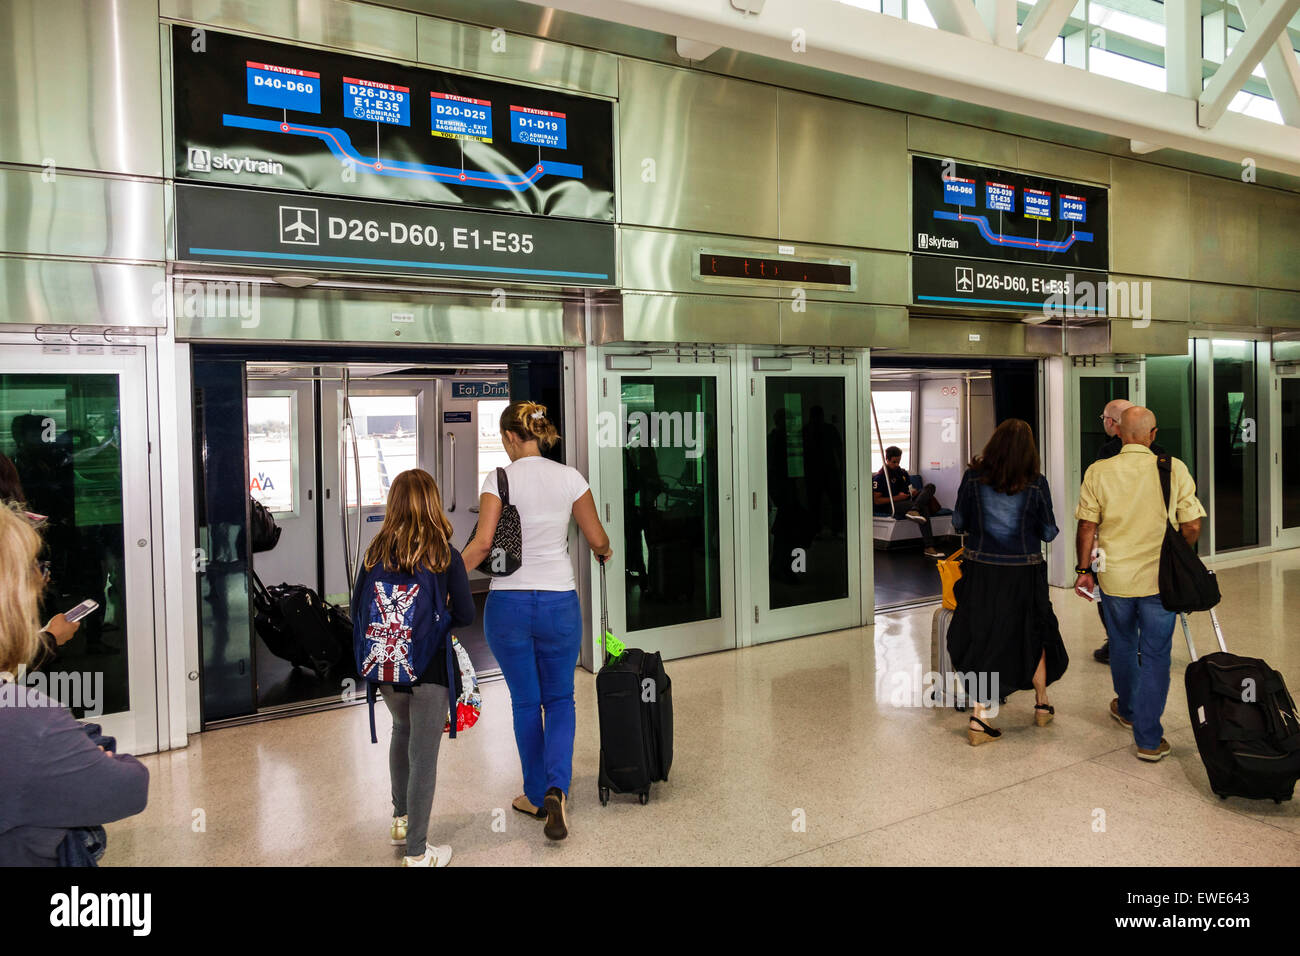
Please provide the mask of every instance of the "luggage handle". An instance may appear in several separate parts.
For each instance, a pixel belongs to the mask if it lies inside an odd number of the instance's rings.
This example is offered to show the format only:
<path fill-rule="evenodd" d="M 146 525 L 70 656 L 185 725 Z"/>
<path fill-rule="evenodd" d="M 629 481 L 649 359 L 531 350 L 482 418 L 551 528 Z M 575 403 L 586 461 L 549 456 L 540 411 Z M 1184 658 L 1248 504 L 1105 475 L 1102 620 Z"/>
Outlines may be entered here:
<path fill-rule="evenodd" d="M 1191 659 L 1194 663 L 1198 658 L 1193 640 L 1190 632 L 1186 612 L 1180 612 L 1179 616 Z M 1212 607 L 1208 612 L 1221 652 L 1228 653 L 1222 630 L 1215 612 Z"/>
<path fill-rule="evenodd" d="M 601 629 L 602 667 L 608 663 L 608 655 L 606 645 L 606 636 L 609 630 L 606 572 L 606 557 L 602 555 L 596 556 L 599 565 L 601 613 Z"/>

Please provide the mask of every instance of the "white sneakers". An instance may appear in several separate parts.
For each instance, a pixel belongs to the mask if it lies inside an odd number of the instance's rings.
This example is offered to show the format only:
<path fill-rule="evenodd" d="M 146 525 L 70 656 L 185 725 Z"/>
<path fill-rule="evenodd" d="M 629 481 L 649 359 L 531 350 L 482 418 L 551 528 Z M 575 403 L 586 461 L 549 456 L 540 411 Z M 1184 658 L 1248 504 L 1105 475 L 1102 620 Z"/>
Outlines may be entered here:
<path fill-rule="evenodd" d="M 404 855 L 401 866 L 406 867 L 443 867 L 448 864 L 452 856 L 452 848 L 447 845 L 435 846 L 427 844 L 424 855 L 415 857 Z"/>
<path fill-rule="evenodd" d="M 452 856 L 452 848 L 447 845 L 434 846 L 426 843 L 426 848 L 423 854 L 419 856 L 403 856 L 401 867 L 442 867 L 448 864 Z M 408 816 L 401 816 L 392 818 L 390 830 L 390 843 L 395 846 L 405 846 L 408 827 Z"/>

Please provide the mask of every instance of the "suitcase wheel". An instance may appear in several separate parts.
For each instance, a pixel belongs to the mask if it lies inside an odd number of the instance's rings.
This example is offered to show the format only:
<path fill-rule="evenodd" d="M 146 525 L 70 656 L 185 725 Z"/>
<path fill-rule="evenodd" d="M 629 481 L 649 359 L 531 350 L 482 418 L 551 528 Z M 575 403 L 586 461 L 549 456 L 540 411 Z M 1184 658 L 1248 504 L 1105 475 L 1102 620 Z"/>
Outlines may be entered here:
<path fill-rule="evenodd" d="M 647 805 L 649 800 L 649 795 L 648 791 L 639 794 L 639 798 L 641 805 Z"/>
<path fill-rule="evenodd" d="M 609 788 L 601 786 L 603 787 L 599 787 L 599 799 L 602 806 L 604 806 L 608 804 L 610 797 L 610 792 Z"/>

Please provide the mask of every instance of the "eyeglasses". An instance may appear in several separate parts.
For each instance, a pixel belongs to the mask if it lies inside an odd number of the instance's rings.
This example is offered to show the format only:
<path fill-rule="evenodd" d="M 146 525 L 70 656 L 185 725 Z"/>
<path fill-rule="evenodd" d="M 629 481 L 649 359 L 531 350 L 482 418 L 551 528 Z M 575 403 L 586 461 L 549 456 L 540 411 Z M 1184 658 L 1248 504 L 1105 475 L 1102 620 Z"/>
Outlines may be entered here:
<path fill-rule="evenodd" d="M 51 562 L 47 560 L 35 562 L 34 569 L 44 582 L 48 582 L 50 579 Z"/>

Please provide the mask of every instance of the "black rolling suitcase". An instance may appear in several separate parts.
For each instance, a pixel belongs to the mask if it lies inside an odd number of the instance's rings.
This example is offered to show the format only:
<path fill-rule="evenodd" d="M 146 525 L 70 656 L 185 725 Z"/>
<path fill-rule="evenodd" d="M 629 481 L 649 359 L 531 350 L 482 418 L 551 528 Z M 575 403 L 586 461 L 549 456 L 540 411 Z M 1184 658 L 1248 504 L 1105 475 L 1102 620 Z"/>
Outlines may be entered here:
<path fill-rule="evenodd" d="M 342 609 L 322 600 L 313 589 L 300 585 L 281 584 L 266 588 L 256 574 L 252 573 L 255 614 L 254 627 L 272 653 L 297 667 L 306 667 L 312 670 L 318 679 L 325 680 L 340 673 L 352 664 L 352 629 L 349 617 Z"/>
<path fill-rule="evenodd" d="M 1198 659 L 1185 614 L 1179 616 L 1192 660 L 1185 672 L 1185 683 L 1191 723 L 1212 790 L 1223 800 L 1232 795 L 1253 799 L 1272 799 L 1276 803 L 1291 799 L 1300 769 L 1300 726 L 1294 704 L 1281 674 L 1264 661 L 1228 653 L 1215 611 L 1208 611 L 1221 650 Z"/>
<path fill-rule="evenodd" d="M 671 682 L 665 671 L 660 653 L 628 648 L 615 660 L 607 660 L 605 635 L 609 633 L 605 565 L 600 561 L 601 595 L 602 658 L 606 662 L 596 676 L 600 739 L 599 796 L 602 805 L 608 804 L 610 793 L 637 793 L 642 804 L 648 803 L 650 787 L 654 781 L 666 781 L 671 764 L 673 728 Z"/>

